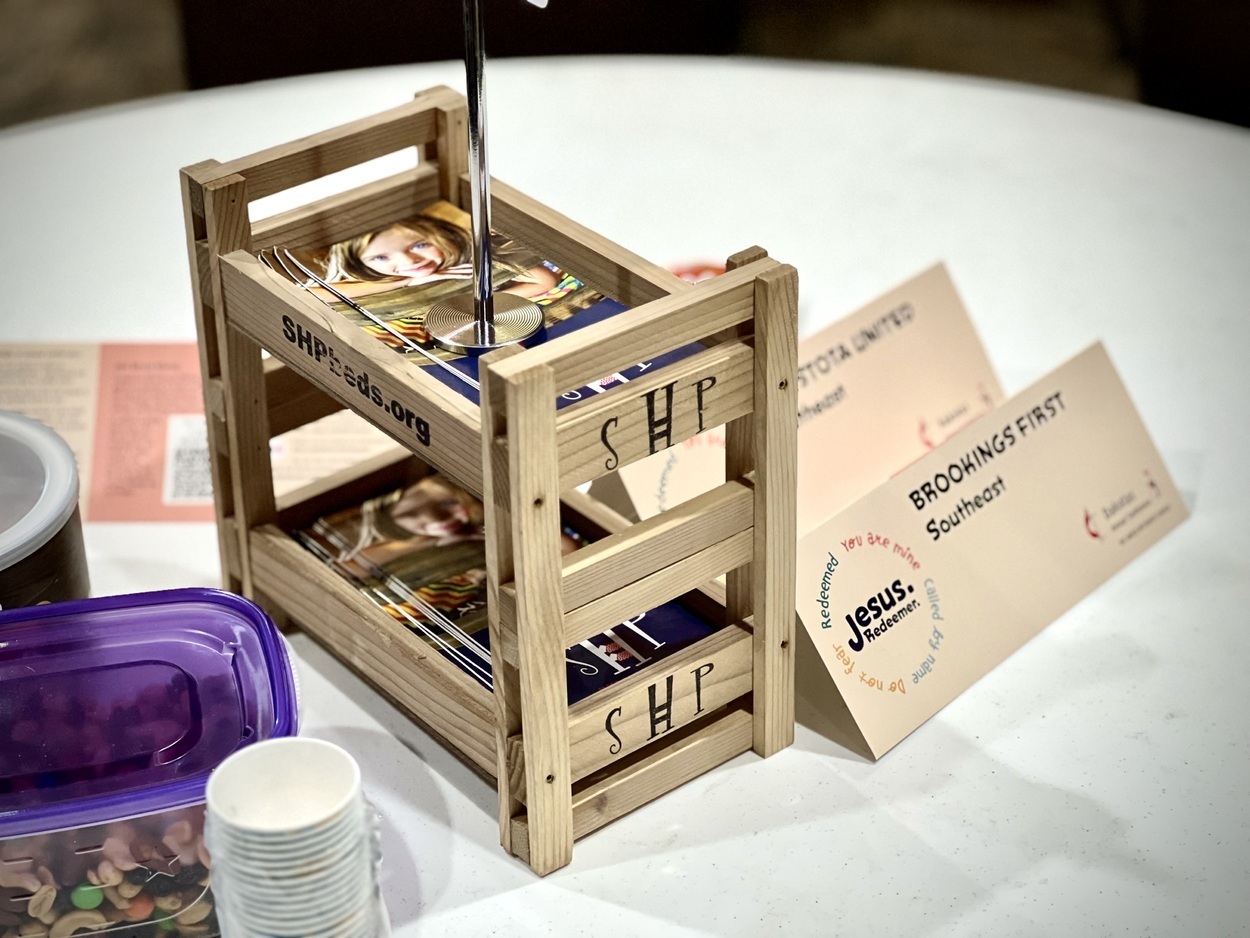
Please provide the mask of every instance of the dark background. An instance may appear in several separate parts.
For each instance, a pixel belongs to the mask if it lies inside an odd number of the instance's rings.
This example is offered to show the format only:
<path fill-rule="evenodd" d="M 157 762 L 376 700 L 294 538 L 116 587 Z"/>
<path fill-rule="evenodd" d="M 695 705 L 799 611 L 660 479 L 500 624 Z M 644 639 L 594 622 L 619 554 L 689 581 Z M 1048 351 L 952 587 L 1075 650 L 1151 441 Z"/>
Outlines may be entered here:
<path fill-rule="evenodd" d="M 488 14 L 488 46 L 491 56 L 636 53 L 770 56 L 927 69 L 1034 83 L 1128 99 L 1250 127 L 1250 0 L 633 0 L 554 0 L 542 11 L 520 0 L 483 0 Z M 459 0 L 128 0 L 0 0 L 0 127 L 132 97 L 322 71 L 461 57 L 463 38 Z"/>

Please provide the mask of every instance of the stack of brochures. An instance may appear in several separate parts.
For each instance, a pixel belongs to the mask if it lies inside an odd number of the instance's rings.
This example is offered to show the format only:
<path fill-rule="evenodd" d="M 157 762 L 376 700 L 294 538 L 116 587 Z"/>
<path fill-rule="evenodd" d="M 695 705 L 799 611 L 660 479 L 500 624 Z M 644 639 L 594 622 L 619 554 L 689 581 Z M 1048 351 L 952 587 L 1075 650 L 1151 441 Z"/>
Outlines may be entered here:
<path fill-rule="evenodd" d="M 386 613 L 416 633 L 485 688 L 492 689 L 491 659 L 487 626 L 487 590 L 482 503 L 446 477 L 435 472 L 410 485 L 318 519 L 311 527 L 295 532 L 300 542 Z M 627 620 L 567 650 L 568 701 L 572 703 L 716 631 L 720 626 L 706 622 L 673 600 Z M 566 554 L 586 543 L 579 533 L 566 527 L 561 536 Z"/>

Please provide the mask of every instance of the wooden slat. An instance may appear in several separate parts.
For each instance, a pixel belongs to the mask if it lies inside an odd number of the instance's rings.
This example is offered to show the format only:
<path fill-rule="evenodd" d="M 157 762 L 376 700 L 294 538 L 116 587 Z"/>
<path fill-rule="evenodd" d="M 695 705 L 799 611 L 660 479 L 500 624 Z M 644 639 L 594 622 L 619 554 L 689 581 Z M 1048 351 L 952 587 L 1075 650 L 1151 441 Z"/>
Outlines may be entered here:
<path fill-rule="evenodd" d="M 274 437 L 306 425 L 343 409 L 343 404 L 325 393 L 322 389 L 277 359 L 269 358 L 264 361 L 264 374 L 267 400 L 269 404 L 268 418 L 270 435 Z"/>
<path fill-rule="evenodd" d="M 624 531 L 637 522 L 632 521 L 590 495 L 577 490 L 571 490 L 562 495 L 566 519 L 589 536 L 602 538 Z M 697 615 L 714 622 L 740 622 L 744 619 L 730 619 L 725 614 L 725 588 L 718 582 L 713 581 L 703 584 L 681 597 L 681 602 Z M 742 484 L 753 485 L 754 477 L 753 472 L 740 480 Z"/>
<path fill-rule="evenodd" d="M 289 249 L 322 247 L 386 225 L 412 215 L 439 198 L 439 167 L 422 163 L 415 168 L 321 199 L 309 204 L 256 222 L 253 226 L 253 246 L 257 251 L 280 245 Z"/>
<path fill-rule="evenodd" d="M 749 319 L 753 314 L 755 276 L 778 265 L 776 261 L 767 258 L 756 263 L 689 287 L 681 293 L 659 299 L 558 338 L 529 350 L 525 359 L 526 366 L 542 364 L 553 368 L 557 393 L 580 386 L 623 368 L 687 344 Z M 505 376 L 516 366 L 513 361 L 501 363 Z"/>
<path fill-rule="evenodd" d="M 666 659 L 645 668 L 570 707 L 569 716 L 570 759 L 573 778 L 578 780 L 675 734 L 681 729 L 710 715 L 752 690 L 752 640 L 750 630 L 733 624 Z M 517 750 L 516 762 L 523 762 L 524 740 L 518 735 L 508 741 Z M 524 800 L 523 786 L 513 789 Z M 653 719 L 653 697 L 656 711 Z"/>
<path fill-rule="evenodd" d="M 564 491 L 561 497 L 566 510 L 565 515 L 567 521 L 586 537 L 596 539 L 622 532 L 635 523 L 590 494 L 576 489 Z"/>
<path fill-rule="evenodd" d="M 207 242 L 201 233 L 190 248 L 191 266 L 194 282 L 208 286 L 211 282 L 211 257 Z M 212 307 L 212 289 L 207 289 L 196 295 L 196 303 L 204 303 Z M 193 186 L 202 204 L 203 192 L 199 182 L 194 182 Z M 214 357 L 213 375 L 220 374 Z M 207 338 L 215 344 L 216 336 L 210 334 Z M 215 166 L 214 160 L 205 164 L 196 164 Z M 183 175 L 184 182 L 190 181 L 189 176 Z M 204 224 L 201 216 L 198 223 Z M 185 169 L 184 174 L 188 173 Z"/>
<path fill-rule="evenodd" d="M 262 357 L 260 348 L 252 339 L 229 325 L 219 252 L 210 256 L 217 341 L 221 357 L 220 374 L 230 459 L 233 514 L 239 527 L 240 590 L 249 597 L 253 593 L 246 531 L 259 524 L 273 522 L 275 513 Z M 250 251 L 250 227 L 247 214 L 248 194 L 245 180 L 236 174 L 217 177 L 202 187 L 206 238 L 218 251 Z"/>
<path fill-rule="evenodd" d="M 250 255 L 237 253 L 222 259 L 223 274 L 232 295 L 231 321 L 274 355 L 419 456 L 423 460 L 443 470 L 471 492 L 482 491 L 480 413 L 467 399 L 441 383 L 290 283 L 273 275 Z M 382 406 L 377 406 L 342 375 L 334 375 L 327 351 L 319 362 L 309 348 L 287 340 L 296 326 L 311 334 L 333 351 L 344 369 L 351 368 L 354 375 L 368 374 L 370 386 L 378 387 Z M 392 400 L 428 423 L 430 444 L 425 446 L 417 432 L 390 414 Z M 291 332 L 285 332 L 284 318 L 290 320 Z"/>
<path fill-rule="evenodd" d="M 226 392 L 226 426 L 232 462 L 234 517 L 247 528 L 276 520 L 276 510 L 269 447 L 269 435 L 260 347 L 236 329 L 226 328 L 223 386 Z M 243 590 L 248 595 L 246 568 L 246 545 L 243 545 L 244 567 Z"/>
<path fill-rule="evenodd" d="M 518 640 L 516 628 L 516 618 L 517 596 L 514 582 L 509 581 L 500 584 L 498 592 L 491 601 L 492 611 L 496 613 L 498 632 L 491 635 L 491 646 L 493 655 L 497 649 L 498 658 L 516 668 L 519 661 Z"/>
<path fill-rule="evenodd" d="M 753 413 L 727 423 L 725 427 L 725 475 L 727 480 L 740 479 L 753 474 L 756 460 L 754 418 Z M 725 615 L 728 622 L 742 621 L 752 615 L 753 564 L 746 564 L 727 573 L 725 580 Z M 768 253 L 761 247 L 753 246 L 729 256 L 726 263 L 726 271 L 735 271 L 766 258 Z M 716 337 L 723 341 L 744 337 L 755 324 L 744 323 L 727 329 Z"/>
<path fill-rule="evenodd" d="M 196 324 L 202 391 L 208 423 L 210 473 L 214 494 L 214 510 L 218 533 L 219 558 L 223 586 L 230 591 L 241 589 L 241 581 L 238 577 L 237 547 L 224 536 L 224 521 L 234 512 L 228 446 L 221 424 L 225 414 L 224 398 L 220 392 L 220 361 L 213 302 L 212 270 L 206 243 L 207 226 L 204 214 L 203 183 L 215 175 L 219 164 L 213 159 L 184 168 L 179 175 L 184 211 L 184 222 L 189 264 L 192 272 L 193 310 Z"/>
<path fill-rule="evenodd" d="M 605 778 L 580 787 L 573 800 L 574 836 L 580 838 L 751 748 L 751 716 L 747 711 L 732 709 L 708 725 L 697 725 L 655 752 L 648 752 L 636 761 L 613 772 Z M 513 844 L 519 855 L 524 856 L 530 832 L 528 818 L 523 815 L 514 820 Z"/>
<path fill-rule="evenodd" d="M 735 270 L 768 257 L 767 251 L 762 246 L 754 245 L 735 253 L 728 258 L 726 264 L 726 270 Z"/>
<path fill-rule="evenodd" d="M 203 186 L 218 174 L 220 165 L 216 160 L 206 160 L 181 169 L 179 177 L 184 213 L 184 227 L 189 265 L 192 276 L 192 289 L 197 317 L 197 328 L 203 325 L 200 319 L 203 308 L 212 306 L 211 269 L 207 244 L 207 224 L 205 218 Z M 219 364 L 216 352 L 216 337 L 210 327 L 201 333 L 201 358 L 208 357 L 201 370 L 205 378 L 219 375 Z"/>
<path fill-rule="evenodd" d="M 401 487 L 421 476 L 416 467 L 421 465 L 405 447 L 397 446 L 332 474 L 317 479 L 277 499 L 278 516 L 277 525 L 288 530 L 309 526 L 318 518 L 348 506 L 357 505 L 379 493 Z"/>
<path fill-rule="evenodd" d="M 225 391 L 220 377 L 208 378 L 204 385 L 205 413 L 222 421 L 226 419 Z"/>
<path fill-rule="evenodd" d="M 601 598 L 594 600 L 566 613 L 564 617 L 564 648 L 574 645 L 626 619 L 651 609 L 688 591 L 713 578 L 750 560 L 753 534 L 748 530 L 732 536 L 638 580 Z"/>
<path fill-rule="evenodd" d="M 565 616 L 565 630 L 568 647 L 667 601 L 678 598 L 695 613 L 713 621 L 732 622 L 750 621 L 750 615 L 738 620 L 727 615 L 724 589 L 711 579 L 736 561 L 743 564 L 751 545 L 751 531 L 747 530 L 651 575 L 632 582 L 625 588 L 586 604 Z M 492 633 L 491 645 L 500 659 L 514 666 L 518 662 L 519 647 L 516 626 L 516 585 L 508 581 L 500 586 L 494 608 L 498 621 L 498 634 Z"/>
<path fill-rule="evenodd" d="M 742 621 L 725 617 L 725 590 L 708 575 L 691 587 L 681 586 L 686 580 L 700 577 L 705 569 L 715 569 L 722 555 L 715 552 L 685 559 L 698 566 L 673 568 L 682 561 L 674 560 L 654 578 L 639 582 L 645 577 L 635 559 L 627 553 L 617 555 L 621 568 L 630 572 L 635 589 L 618 598 L 624 607 L 635 611 L 607 622 L 604 627 L 609 627 L 669 599 L 678 598 L 695 614 L 713 622 Z M 494 630 L 491 635 L 491 646 L 499 660 L 514 667 L 518 661 L 518 641 L 516 629 L 516 590 L 514 582 L 506 581 L 489 598 Z M 584 518 L 597 518 L 604 529 L 629 530 L 630 523 L 577 491 L 562 496 L 563 503 Z M 722 506 L 716 510 L 724 513 L 721 521 L 710 520 L 694 522 L 688 531 L 693 538 L 705 538 L 701 530 L 705 524 L 714 529 L 724 523 L 728 532 L 737 522 L 724 520 L 742 510 L 750 513 L 753 502 L 748 498 L 744 509 L 737 506 Z M 749 527 L 742 531 L 738 541 L 728 546 L 717 545 L 731 561 L 738 556 L 750 532 Z M 604 576 L 619 580 L 620 576 L 611 563 L 596 566 Z M 576 589 L 583 596 L 598 592 L 597 586 L 584 583 Z M 647 602 L 647 596 L 665 596 L 650 605 L 635 609 L 636 604 Z M 591 607 L 591 614 L 607 616 L 604 607 Z M 671 541 L 675 552 L 685 553 L 676 541 Z M 575 623 L 579 631 L 592 626 Z M 579 551 L 567 557 L 578 557 Z"/>
<path fill-rule="evenodd" d="M 665 737 L 752 691 L 752 662 L 751 631 L 732 624 L 692 646 L 609 687 L 570 708 L 570 755 L 574 779 L 582 778 Z"/>
<path fill-rule="evenodd" d="M 760 274 L 756 284 L 756 406 L 754 420 L 756 462 L 754 536 L 754 560 L 752 564 L 752 604 L 755 621 L 755 662 L 754 751 L 766 757 L 791 744 L 794 738 L 795 584 L 797 401 L 797 271 L 786 265 Z"/>
<path fill-rule="evenodd" d="M 518 663 L 522 729 L 526 740 L 525 776 L 528 814 L 532 820 L 529 865 L 542 876 L 569 863 L 572 851 L 571 778 L 569 765 L 565 649 L 560 577 L 560 506 L 555 449 L 533 443 L 555 437 L 554 379 L 549 369 L 541 366 L 518 372 L 505 380 L 507 455 L 516 591 L 516 632 L 519 643 Z"/>
<path fill-rule="evenodd" d="M 218 529 L 219 546 L 222 554 L 222 582 L 228 584 L 241 582 L 241 567 L 239 559 L 238 544 L 239 539 L 233 516 L 227 516 L 221 520 Z"/>
<path fill-rule="evenodd" d="M 258 586 L 322 644 L 398 704 L 428 726 L 490 776 L 496 772 L 493 723 L 488 692 L 396 620 L 392 619 L 278 528 L 267 525 L 252 532 L 252 553 Z"/>
<path fill-rule="evenodd" d="M 467 103 L 462 99 L 457 105 L 440 105 L 437 115 L 437 140 L 434 147 L 434 157 L 437 163 L 438 188 L 441 198 L 465 209 L 470 204 L 462 192 L 459 179 L 469 170 L 468 141 L 468 120 Z"/>
<path fill-rule="evenodd" d="M 753 491 L 735 480 L 702 494 L 616 534 L 590 544 L 564 558 L 562 573 L 565 609 L 575 609 L 654 572 L 665 568 L 734 535 L 750 529 L 753 522 Z"/>
<path fill-rule="evenodd" d="M 257 199 L 296 186 L 401 149 L 434 141 L 437 131 L 437 108 L 441 105 L 453 105 L 463 99 L 449 88 L 435 88 L 421 94 L 413 101 L 372 116 L 269 148 L 220 165 L 221 175 L 237 174 L 247 179 L 250 198 Z"/>
<path fill-rule="evenodd" d="M 742 341 L 719 345 L 561 410 L 557 420 L 557 445 L 560 457 L 560 486 L 564 491 L 681 442 L 704 430 L 716 427 L 751 411 L 754 391 L 752 348 Z"/>
<path fill-rule="evenodd" d="M 503 601 L 499 585 L 515 578 L 513 523 L 507 478 L 509 470 L 506 447 L 498 442 L 507 431 L 507 403 L 504 383 L 495 376 L 493 363 L 521 354 L 520 347 L 511 346 L 494 351 L 481 359 L 481 400 L 484 524 L 488 535 L 486 543 L 488 622 L 494 680 L 494 717 L 499 834 L 503 848 L 512 853 L 512 819 L 523 807 L 511 790 L 516 778 L 506 740 L 521 730 L 521 706 L 514 627 L 507 632 L 513 643 L 511 656 L 503 652 L 505 641 Z M 515 606 L 514 602 L 505 615 L 509 624 L 515 624 Z"/>
<path fill-rule="evenodd" d="M 748 750 L 749 715 L 741 710 L 732 710 L 708 726 L 699 726 L 692 729 L 691 735 L 677 739 L 657 753 L 651 754 L 633 766 L 579 791 L 574 801 L 574 837 L 579 838 Z"/>
<path fill-rule="evenodd" d="M 221 459 L 228 464 L 229 443 L 225 419 L 214 414 L 209 416 L 206 421 L 207 434 L 211 447 L 216 446 L 216 452 Z M 230 479 L 230 470 L 228 465 L 224 468 L 222 478 Z"/>
<path fill-rule="evenodd" d="M 530 245 L 542 249 L 545 257 L 576 274 L 583 282 L 607 296 L 632 308 L 672 294 L 681 294 L 691 285 L 666 269 L 643 258 L 502 182 L 492 179 L 492 219 L 497 229 Z M 461 192 L 467 191 L 468 179 L 462 179 Z"/>

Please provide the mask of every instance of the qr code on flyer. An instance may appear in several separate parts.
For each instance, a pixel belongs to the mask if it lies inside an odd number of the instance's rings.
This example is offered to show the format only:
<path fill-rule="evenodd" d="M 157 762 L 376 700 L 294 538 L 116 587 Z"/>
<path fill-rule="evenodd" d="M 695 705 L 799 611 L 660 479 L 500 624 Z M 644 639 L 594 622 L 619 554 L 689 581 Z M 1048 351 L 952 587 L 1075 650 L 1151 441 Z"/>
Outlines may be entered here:
<path fill-rule="evenodd" d="M 168 416 L 162 502 L 168 506 L 212 504 L 212 489 L 208 447 L 206 417 L 202 414 L 173 414 Z"/>

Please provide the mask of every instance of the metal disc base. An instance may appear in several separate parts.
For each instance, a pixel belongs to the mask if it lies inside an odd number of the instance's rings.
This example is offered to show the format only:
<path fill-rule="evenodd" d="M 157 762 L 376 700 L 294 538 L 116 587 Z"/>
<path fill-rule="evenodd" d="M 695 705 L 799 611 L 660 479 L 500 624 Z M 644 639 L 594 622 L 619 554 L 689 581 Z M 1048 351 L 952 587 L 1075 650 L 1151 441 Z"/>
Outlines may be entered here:
<path fill-rule="evenodd" d="M 470 294 L 460 294 L 439 302 L 429 309 L 425 321 L 425 328 L 431 339 L 442 348 L 461 354 L 479 354 L 497 348 L 518 343 L 534 335 L 544 325 L 544 313 L 540 307 L 526 299 L 515 294 L 503 292 L 493 294 L 494 321 L 493 333 L 485 344 L 477 341 L 474 297 Z"/>

